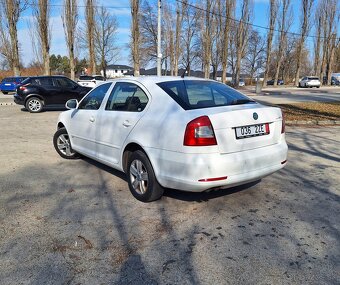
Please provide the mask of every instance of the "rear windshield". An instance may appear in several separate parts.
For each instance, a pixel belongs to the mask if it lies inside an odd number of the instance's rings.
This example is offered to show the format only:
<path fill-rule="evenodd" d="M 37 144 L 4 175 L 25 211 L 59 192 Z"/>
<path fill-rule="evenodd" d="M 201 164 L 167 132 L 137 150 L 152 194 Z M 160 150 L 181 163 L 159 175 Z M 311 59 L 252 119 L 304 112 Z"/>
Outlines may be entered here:
<path fill-rule="evenodd" d="M 177 81 L 169 81 L 156 84 L 160 87 L 181 106 L 185 110 L 213 107 L 233 105 L 252 103 L 257 103 L 244 95 L 224 84 L 212 81 L 190 80 L 179 80 Z"/>
<path fill-rule="evenodd" d="M 7 77 L 9 78 L 5 78 L 1 81 L 4 82 L 12 82 L 10 83 L 14 82 L 18 83 L 25 79 L 27 77 Z"/>
<path fill-rule="evenodd" d="M 102 76 L 94 76 L 94 79 L 98 80 L 105 81 L 105 78 Z"/>
<path fill-rule="evenodd" d="M 317 77 L 308 77 L 309 80 L 319 80 L 319 78 Z"/>
<path fill-rule="evenodd" d="M 93 77 L 91 76 L 83 75 L 85 76 L 81 76 L 80 75 L 79 80 L 93 80 Z"/>

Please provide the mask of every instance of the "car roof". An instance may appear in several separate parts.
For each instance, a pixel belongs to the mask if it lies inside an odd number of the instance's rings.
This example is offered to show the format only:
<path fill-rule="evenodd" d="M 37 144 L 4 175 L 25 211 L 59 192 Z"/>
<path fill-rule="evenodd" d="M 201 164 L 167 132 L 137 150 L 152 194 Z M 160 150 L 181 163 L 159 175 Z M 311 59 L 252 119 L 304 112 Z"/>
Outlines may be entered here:
<path fill-rule="evenodd" d="M 205 81 L 209 81 L 216 82 L 216 81 L 209 79 L 193 77 L 186 77 L 182 78 L 179 76 L 141 76 L 139 77 L 126 77 L 114 79 L 113 82 L 118 81 L 123 81 L 138 82 L 144 85 L 156 84 L 158 83 L 170 81 L 190 80 Z"/>

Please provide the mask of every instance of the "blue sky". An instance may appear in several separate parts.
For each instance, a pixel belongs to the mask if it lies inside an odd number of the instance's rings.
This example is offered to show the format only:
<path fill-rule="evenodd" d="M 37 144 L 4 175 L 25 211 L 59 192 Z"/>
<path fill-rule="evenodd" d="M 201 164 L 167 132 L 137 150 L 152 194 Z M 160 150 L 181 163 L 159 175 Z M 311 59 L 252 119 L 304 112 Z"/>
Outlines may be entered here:
<path fill-rule="evenodd" d="M 97 0 L 98 5 L 102 5 L 108 9 L 108 11 L 116 16 L 119 24 L 117 37 L 120 50 L 119 60 L 114 64 L 129 64 L 129 52 L 126 46 L 130 40 L 130 25 L 131 21 L 130 2 L 129 0 L 110 0 L 112 1 Z M 67 55 L 67 51 L 61 17 L 63 0 L 51 0 L 52 7 L 51 8 L 51 26 L 52 36 L 50 54 L 56 54 Z M 33 58 L 33 54 L 29 32 L 29 28 L 27 22 L 32 19 L 32 12 L 29 7 L 22 15 L 19 21 L 18 31 L 19 35 L 19 41 L 21 48 L 21 54 L 24 64 L 27 65 Z M 254 0 L 254 8 L 253 23 L 257 25 L 266 26 L 268 25 L 268 12 L 269 0 Z M 79 16 L 79 25 L 84 25 L 84 1 L 80 0 L 78 3 L 80 7 Z M 298 32 L 298 26 L 299 20 L 298 15 L 294 14 L 294 21 L 291 30 L 293 32 Z M 300 1 L 292 0 L 293 9 L 295 14 L 299 11 Z M 86 53 L 78 51 L 78 57 L 85 57 Z M 168 0 L 168 3 L 175 5 L 176 0 Z M 156 6 L 157 4 L 157 0 L 148 0 L 152 3 L 153 1 Z M 266 30 L 258 29 L 262 33 L 266 33 Z M 312 40 L 308 39 L 309 44 L 312 44 Z"/>

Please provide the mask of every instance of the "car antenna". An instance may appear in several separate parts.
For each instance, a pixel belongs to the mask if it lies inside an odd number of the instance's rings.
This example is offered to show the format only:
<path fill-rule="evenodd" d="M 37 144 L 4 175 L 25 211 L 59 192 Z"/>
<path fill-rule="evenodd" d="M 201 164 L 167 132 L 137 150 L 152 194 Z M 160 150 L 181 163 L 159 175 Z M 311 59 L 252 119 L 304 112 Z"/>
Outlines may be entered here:
<path fill-rule="evenodd" d="M 185 69 L 181 75 L 181 78 L 184 78 L 185 76 L 186 71 L 187 72 L 189 67 L 189 63 L 188 63 Z"/>

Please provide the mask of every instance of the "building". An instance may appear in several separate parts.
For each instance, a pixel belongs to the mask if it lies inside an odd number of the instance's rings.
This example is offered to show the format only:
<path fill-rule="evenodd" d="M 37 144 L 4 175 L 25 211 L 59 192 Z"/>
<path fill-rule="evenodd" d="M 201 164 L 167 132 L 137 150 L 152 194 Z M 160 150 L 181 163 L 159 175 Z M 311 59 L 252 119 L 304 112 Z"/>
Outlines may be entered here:
<path fill-rule="evenodd" d="M 125 65 L 108 65 L 106 69 L 106 77 L 109 78 L 113 78 L 126 76 L 126 74 L 133 70 L 133 68 L 129 66 Z M 103 71 L 100 72 L 103 74 Z"/>

